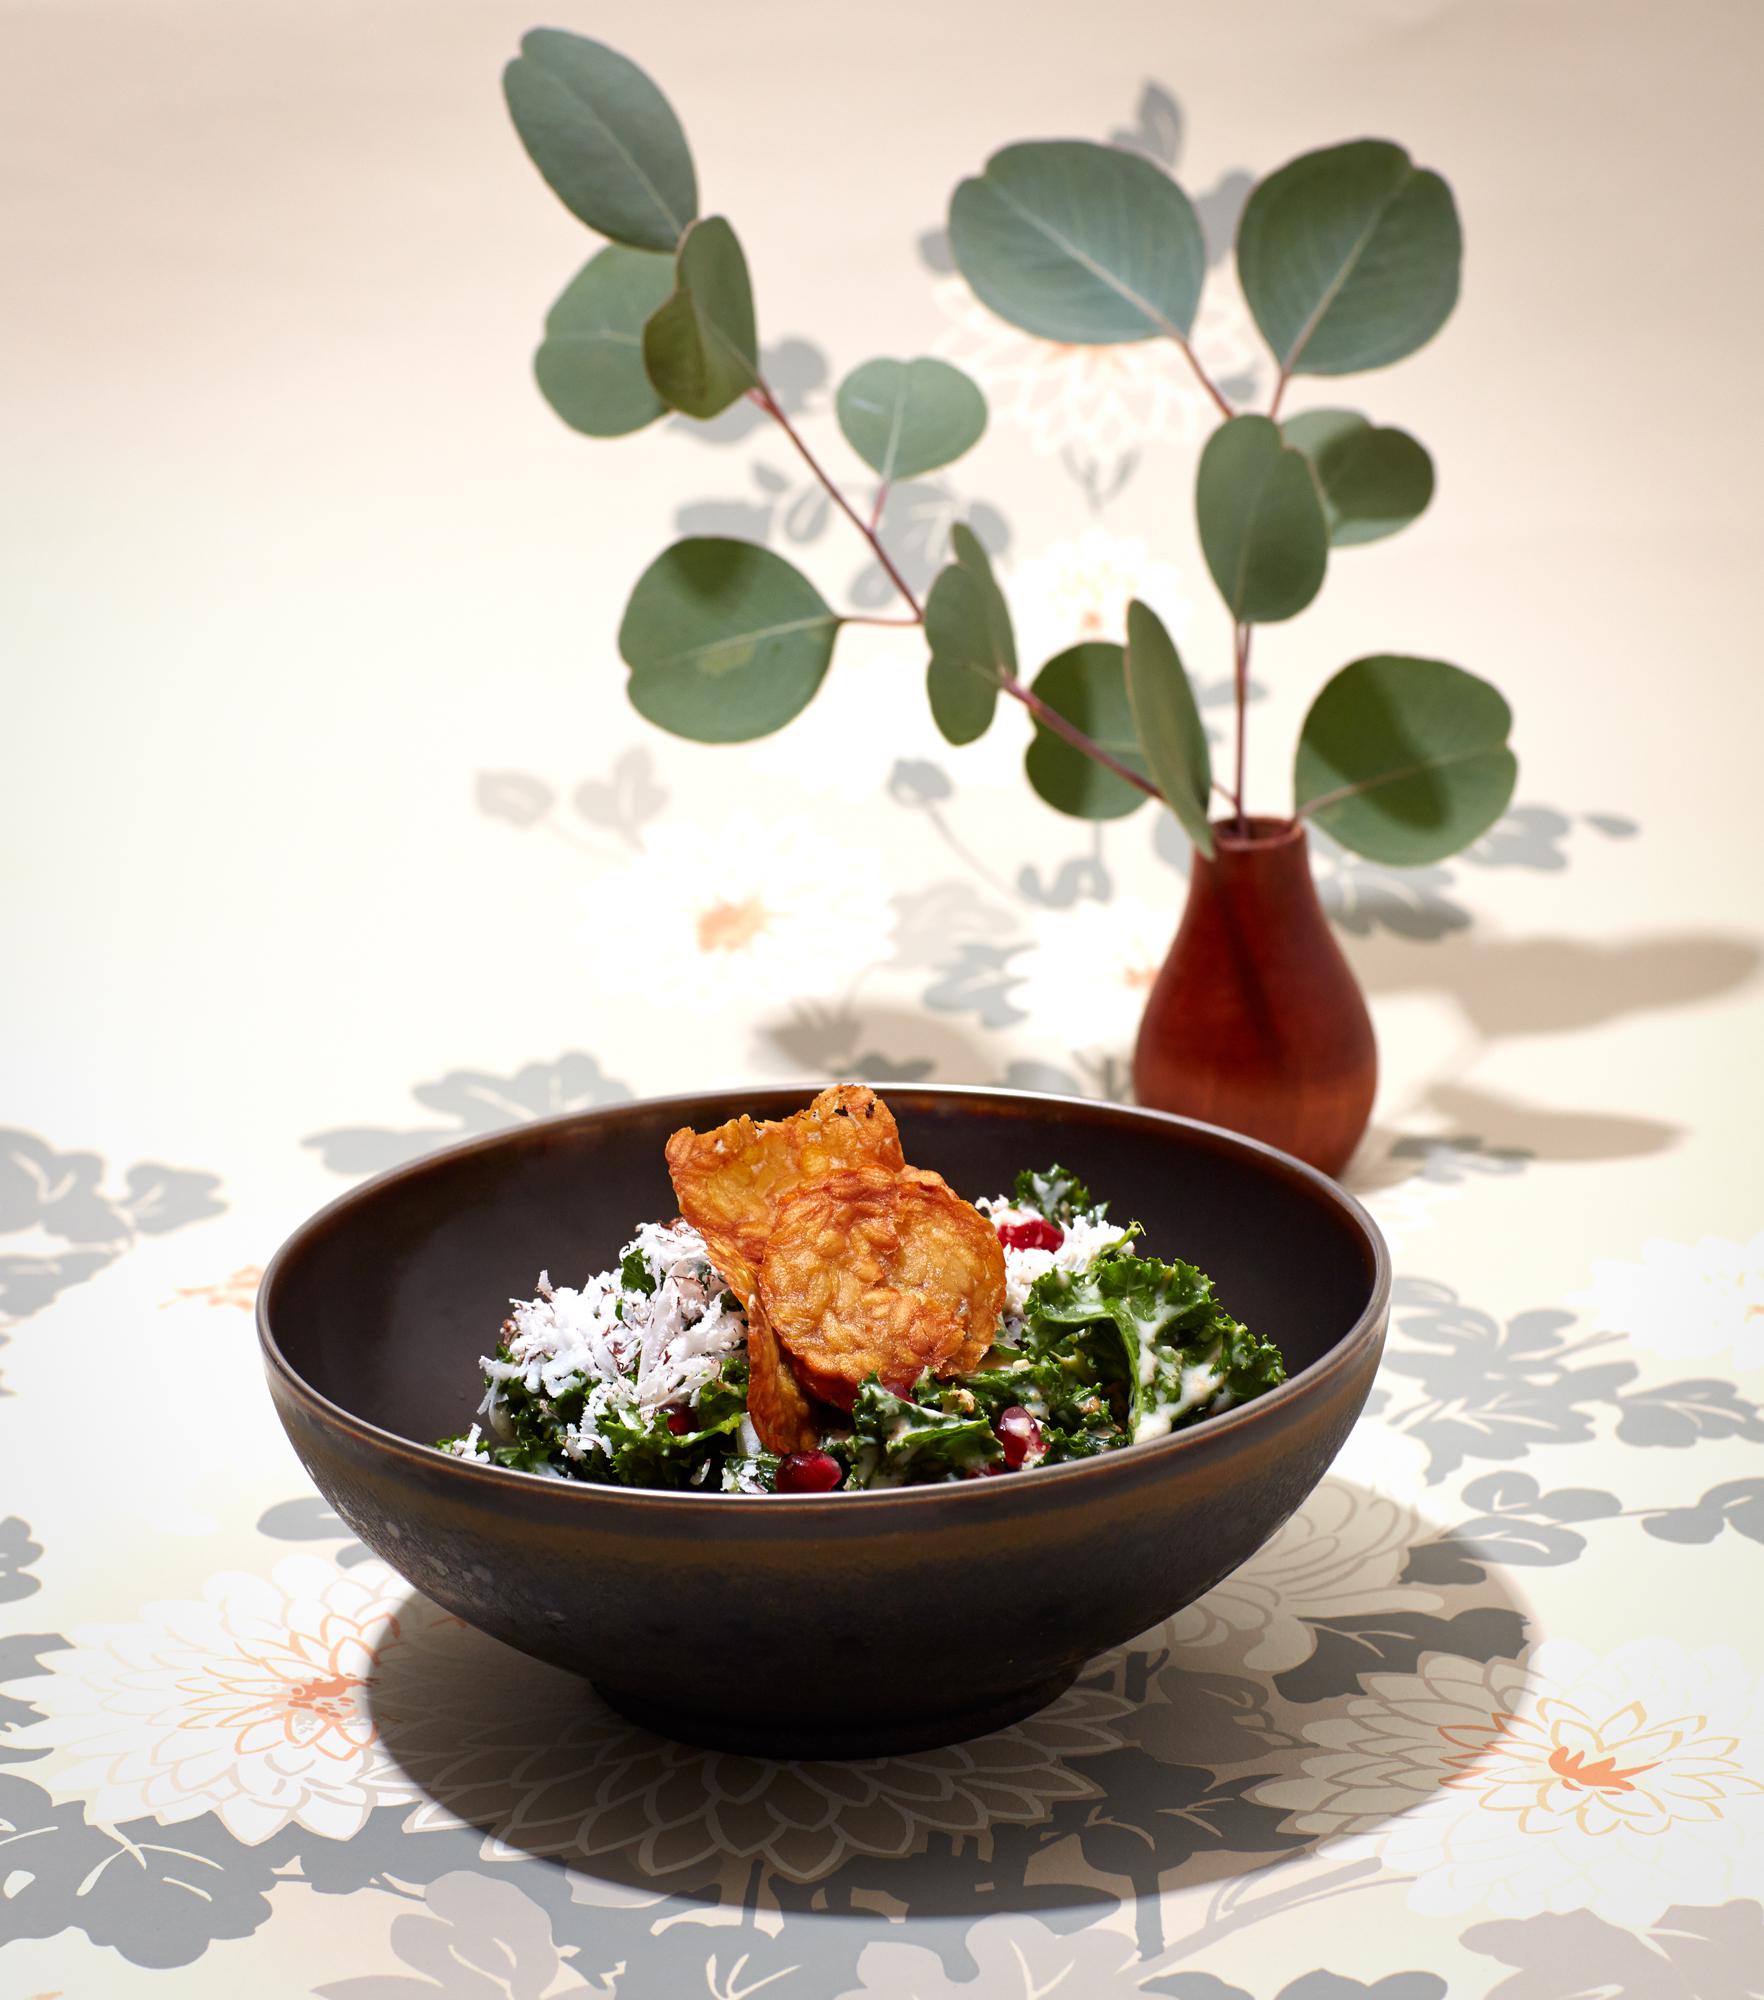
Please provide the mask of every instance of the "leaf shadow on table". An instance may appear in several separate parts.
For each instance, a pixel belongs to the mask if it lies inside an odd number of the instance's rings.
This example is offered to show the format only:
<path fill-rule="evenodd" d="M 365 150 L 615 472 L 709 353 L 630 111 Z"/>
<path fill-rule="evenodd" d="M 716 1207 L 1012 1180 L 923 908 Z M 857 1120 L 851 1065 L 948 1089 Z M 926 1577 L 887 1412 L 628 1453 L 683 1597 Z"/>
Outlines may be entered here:
<path fill-rule="evenodd" d="M 864 1080 L 877 1084 L 926 1081 L 976 1083 L 996 1080 L 1003 1058 L 963 1023 L 928 1009 L 885 1003 L 807 1000 L 794 1002 L 784 1011 L 758 1019 L 754 1028 L 755 1045 L 768 1065 L 782 1061 L 793 1075 Z M 986 1025 L 984 1018 L 983 995 L 977 995 L 976 1007 Z"/>
<path fill-rule="evenodd" d="M 1463 1071 L 1501 1041 L 1580 1032 L 1638 1015 L 1676 1011 L 1719 998 L 1752 982 L 1764 957 L 1755 938 L 1710 932 L 1659 934 L 1604 945 L 1563 938 L 1498 939 L 1468 933 L 1442 941 L 1421 954 L 1383 936 L 1348 945 L 1351 962 L 1371 997 L 1440 993 L 1450 998 L 1462 1013 L 1471 1039 L 1453 1074 L 1433 1081 L 1416 1102 L 1465 1134 L 1443 1142 L 1409 1139 L 1379 1147 L 1377 1130 L 1356 1166 L 1356 1186 L 1378 1187 L 1430 1171 L 1430 1150 L 1441 1144 L 1482 1150 L 1485 1161 L 1503 1156 L 1568 1163 L 1639 1157 L 1671 1149 L 1683 1128 L 1655 1118 L 1594 1108 L 1536 1104 L 1463 1080 Z"/>
<path fill-rule="evenodd" d="M 896 1757 L 841 1763 L 776 1762 L 674 1744 L 624 1721 L 573 1675 L 528 1659 L 410 1598 L 399 1622 L 412 1639 L 385 1648 L 370 1697 L 379 1738 L 402 1779 L 428 1800 L 406 1824 L 412 1832 L 469 1824 L 516 1854 L 568 1868 L 575 1901 L 601 1908 L 665 1905 L 722 1935 L 767 1910 L 788 1919 L 947 1925 L 957 1956 L 967 1927 L 987 1915 L 1027 1913 L 1059 1931 L 1083 1930 L 1126 1901 L 1136 1904 L 1141 1951 L 1165 1949 L 1160 1891 L 1246 1877 L 1367 1830 L 1427 1796 L 1412 1771 L 1393 1775 L 1383 1811 L 1326 1827 L 1265 1796 L 1270 1785 L 1302 1797 L 1320 1748 L 1364 1700 L 1371 1676 L 1409 1674 L 1432 1654 L 1479 1662 L 1517 1659 L 1535 1635 L 1527 1609 L 1499 1563 L 1440 1560 L 1452 1534 L 1405 1501 L 1332 1477 L 1272 1543 L 1196 1605 L 1089 1666 L 1075 1687 L 1038 1717 L 971 1743 Z"/>

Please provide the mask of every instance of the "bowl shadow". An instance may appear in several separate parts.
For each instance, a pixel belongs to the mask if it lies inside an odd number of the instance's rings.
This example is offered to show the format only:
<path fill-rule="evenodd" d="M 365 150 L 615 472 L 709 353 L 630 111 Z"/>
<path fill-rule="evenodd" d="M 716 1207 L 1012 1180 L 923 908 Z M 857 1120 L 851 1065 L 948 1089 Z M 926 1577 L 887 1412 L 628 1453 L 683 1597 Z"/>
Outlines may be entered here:
<path fill-rule="evenodd" d="M 1320 1836 L 1263 1793 L 1273 1783 L 1305 1784 L 1306 1760 L 1365 1696 L 1368 1675 L 1411 1672 L 1431 1652 L 1485 1660 L 1519 1656 L 1536 1633 L 1509 1576 L 1403 1501 L 1333 1477 L 1255 1558 L 1196 1604 L 1090 1666 L 1060 1700 L 1014 1727 L 949 1748 L 843 1763 L 779 1762 L 673 1743 L 621 1718 L 578 1678 L 523 1656 L 411 1594 L 399 1609 L 400 1639 L 384 1648 L 369 1700 L 380 1743 L 398 1778 L 421 1798 L 411 1828 L 471 1825 L 504 1847 L 568 1869 L 588 1902 L 631 1895 L 726 1908 L 976 1918 L 990 1913 L 1082 1911 L 1137 1897 L 1143 1926 L 1155 1925 L 1159 1892 L 1250 1874 L 1369 1830 L 1368 1817 Z M 1374 1827 L 1418 1803 L 1412 1782 L 1393 1790 Z M 1442 1587 L 1408 1574 L 1414 1550 L 1426 1546 L 1425 1574 L 1479 1577 Z M 762 1671 L 788 1671 L 787 1648 Z"/>

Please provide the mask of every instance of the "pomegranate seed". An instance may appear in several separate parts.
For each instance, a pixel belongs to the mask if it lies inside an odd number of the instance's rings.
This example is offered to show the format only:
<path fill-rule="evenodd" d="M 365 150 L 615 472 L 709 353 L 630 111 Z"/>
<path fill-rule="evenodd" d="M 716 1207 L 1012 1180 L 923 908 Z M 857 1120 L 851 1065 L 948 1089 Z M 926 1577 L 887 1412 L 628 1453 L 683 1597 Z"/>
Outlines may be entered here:
<path fill-rule="evenodd" d="M 691 1433 L 696 1427 L 695 1419 L 692 1413 L 686 1410 L 676 1410 L 669 1412 L 667 1419 L 668 1428 L 674 1435 L 683 1435 Z"/>
<path fill-rule="evenodd" d="M 1011 1406 L 1000 1413 L 993 1427 L 1003 1449 L 1005 1465 L 1012 1469 L 1020 1468 L 1030 1453 L 1041 1449 L 1042 1433 L 1038 1421 L 1022 1406 Z"/>
<path fill-rule="evenodd" d="M 1033 1217 L 1024 1221 L 1000 1225 L 997 1232 L 1002 1245 L 1008 1248 L 1058 1250 L 1064 1242 L 1064 1231 L 1042 1217 Z"/>
<path fill-rule="evenodd" d="M 819 1451 L 792 1453 L 781 1460 L 776 1475 L 776 1490 L 781 1493 L 820 1493 L 834 1490 L 842 1483 L 843 1472 L 838 1462 L 829 1454 Z"/>

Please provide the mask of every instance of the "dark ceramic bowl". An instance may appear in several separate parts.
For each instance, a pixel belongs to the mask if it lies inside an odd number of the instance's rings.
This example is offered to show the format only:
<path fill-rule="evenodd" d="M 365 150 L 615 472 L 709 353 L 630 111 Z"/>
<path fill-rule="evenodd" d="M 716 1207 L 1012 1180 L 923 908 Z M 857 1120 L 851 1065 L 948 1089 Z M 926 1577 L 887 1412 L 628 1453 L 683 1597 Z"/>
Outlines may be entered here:
<path fill-rule="evenodd" d="M 1232 1312 L 1283 1346 L 1291 1379 L 1261 1399 L 1163 1440 L 1017 1477 L 852 1495 L 744 1497 L 626 1490 L 556 1481 L 445 1457 L 425 1442 L 468 1425 L 480 1394 L 477 1367 L 512 1296 L 530 1296 L 541 1268 L 578 1278 L 610 1264 L 638 1221 L 676 1212 L 662 1156 L 667 1133 L 734 1115 L 786 1116 L 813 1095 L 806 1087 L 725 1092 L 629 1104 L 529 1125 L 437 1153 L 360 1186 L 308 1221 L 277 1253 L 259 1294 L 258 1318 L 271 1392 L 301 1462 L 352 1529 L 427 1596 L 513 1647 L 585 1675 L 615 1708 L 658 1731 L 701 1744 L 775 1755 L 875 1755 L 957 1740 L 1009 1724 L 1057 1696 L 1088 1658 L 1153 1626 L 1237 1569 L 1298 1508 L 1329 1466 L 1365 1403 L 1383 1345 L 1390 1279 L 1386 1247 L 1364 1210 L 1319 1173 L 1252 1140 L 1161 1113 L 1003 1090 L 889 1087 L 908 1156 L 972 1197 L 1007 1187 L 1017 1167 L 1059 1159 L 1145 1229 L 1146 1245 L 1208 1270 Z"/>

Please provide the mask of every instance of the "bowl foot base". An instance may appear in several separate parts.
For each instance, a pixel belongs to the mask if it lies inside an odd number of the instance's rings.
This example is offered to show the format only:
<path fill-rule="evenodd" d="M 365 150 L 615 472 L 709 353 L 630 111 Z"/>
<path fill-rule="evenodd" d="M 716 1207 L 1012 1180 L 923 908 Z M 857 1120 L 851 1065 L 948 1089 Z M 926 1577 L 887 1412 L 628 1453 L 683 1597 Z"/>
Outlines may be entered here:
<path fill-rule="evenodd" d="M 595 1692 L 622 1716 L 659 1735 L 705 1748 L 781 1760 L 858 1760 L 911 1752 L 973 1739 L 1010 1726 L 1051 1704 L 1071 1686 L 1080 1670 L 1075 1666 L 1033 1685 L 973 1707 L 906 1716 L 857 1719 L 780 1715 L 745 1716 L 677 1707 L 597 1682 Z"/>

